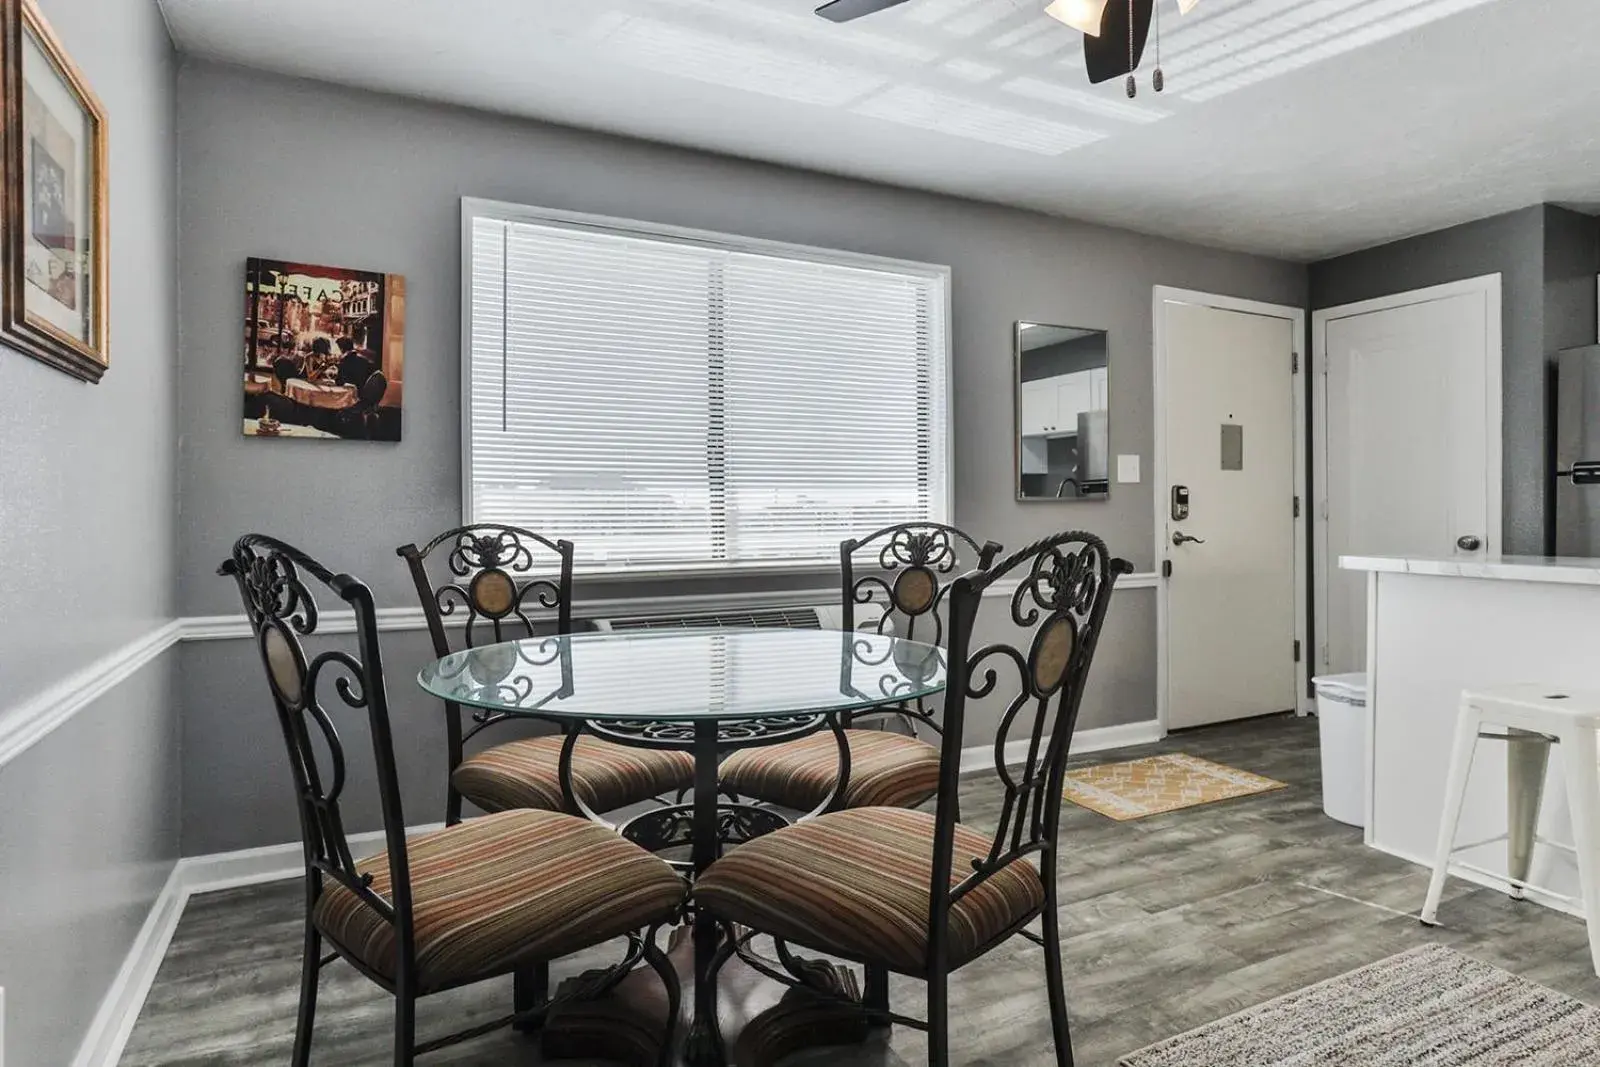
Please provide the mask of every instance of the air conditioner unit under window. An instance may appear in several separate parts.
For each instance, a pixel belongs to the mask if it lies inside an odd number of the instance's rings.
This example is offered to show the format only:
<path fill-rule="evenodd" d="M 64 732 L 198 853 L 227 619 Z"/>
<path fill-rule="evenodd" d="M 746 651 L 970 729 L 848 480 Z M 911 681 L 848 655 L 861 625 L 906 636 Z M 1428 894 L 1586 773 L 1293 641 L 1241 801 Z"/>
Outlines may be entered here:
<path fill-rule="evenodd" d="M 843 628 L 843 607 L 838 604 L 818 604 L 805 606 L 766 608 L 736 608 L 683 614 L 665 613 L 614 617 L 594 620 L 594 628 L 603 632 L 660 629 L 784 628 L 835 630 Z M 881 607 L 862 605 L 857 607 L 856 624 L 858 628 L 875 624 L 882 613 Z"/>

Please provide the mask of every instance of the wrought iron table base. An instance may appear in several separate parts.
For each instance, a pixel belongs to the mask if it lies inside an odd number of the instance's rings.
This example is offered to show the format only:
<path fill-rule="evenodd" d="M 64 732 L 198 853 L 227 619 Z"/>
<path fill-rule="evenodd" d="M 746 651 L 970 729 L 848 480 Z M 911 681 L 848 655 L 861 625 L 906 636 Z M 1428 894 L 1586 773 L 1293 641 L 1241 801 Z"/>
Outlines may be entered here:
<path fill-rule="evenodd" d="M 693 802 L 663 806 L 647 810 L 623 822 L 617 829 L 621 835 L 653 853 L 693 847 L 698 806 Z M 790 825 L 791 821 L 779 812 L 750 803 L 722 801 L 718 804 L 716 814 L 716 835 L 719 846 L 739 844 Z M 675 866 L 690 868 L 691 862 L 674 861 Z"/>
<path fill-rule="evenodd" d="M 836 797 L 848 782 L 849 752 L 842 726 L 832 714 L 775 719 L 770 737 L 744 724 L 730 736 L 728 725 L 710 717 L 675 725 L 693 738 L 629 738 L 613 724 L 606 730 L 593 730 L 621 743 L 660 745 L 690 741 L 695 766 L 692 797 L 688 803 L 669 804 L 644 811 L 616 827 L 619 833 L 653 853 L 688 847 L 689 861 L 674 861 L 691 880 L 718 860 L 725 845 L 735 845 L 788 826 L 792 820 L 768 807 L 723 799 L 719 786 L 720 756 L 728 749 L 831 727 L 840 742 L 840 765 Z M 722 1067 L 728 1059 L 715 1025 L 719 1010 L 717 981 L 708 979 L 724 940 L 714 919 L 698 913 L 690 903 L 689 924 L 674 934 L 674 945 L 694 996 L 688 1000 L 682 1060 L 694 1067 Z M 858 1031 L 865 1037 L 865 1014 L 801 990 L 767 1013 L 773 1017 L 751 1025 L 752 1052 L 738 1061 L 741 1065 L 800 1047 L 795 1041 L 828 1037 L 831 1044 Z M 568 1024 L 555 1015 L 546 1030 L 546 1054 L 615 1055 L 617 1043 L 636 1048 L 625 1036 L 640 1031 L 639 1014 L 624 998 L 612 997 L 616 1005 L 602 1009 L 593 1003 L 567 1013 Z M 802 968 L 819 987 L 860 1002 L 855 975 L 816 960 L 802 963 L 783 953 L 783 963 L 798 975 Z M 578 735 L 575 730 L 563 747 L 561 774 L 564 791 L 572 798 L 570 765 Z M 618 1013 L 617 1027 L 609 1032 L 595 1021 Z M 756 969 L 743 968 L 751 979 L 762 979 Z M 830 807 L 835 797 L 830 797 L 813 815 Z M 594 1041 L 581 1037 L 592 1030 L 599 1035 Z M 572 800 L 580 812 L 588 809 Z"/>
<path fill-rule="evenodd" d="M 687 1033 L 674 1061 L 692 1067 L 732 1063 L 742 1067 L 771 1067 L 783 1058 L 807 1048 L 861 1044 L 874 1034 L 865 1011 L 839 1003 L 838 997 L 861 1000 L 856 972 L 821 960 L 796 960 L 807 972 L 807 982 L 833 993 L 831 997 L 779 985 L 736 957 L 719 974 L 719 986 L 728 994 L 719 1010 L 720 1029 L 728 1048 L 718 1047 L 704 1027 L 698 1040 L 687 1025 L 692 1017 L 686 997 L 680 1035 Z M 542 1032 L 541 1054 L 548 1059 L 606 1059 L 643 1067 L 655 1067 L 663 1025 L 664 994 L 652 970 L 641 968 L 601 999 L 565 1003 L 553 1009 Z M 682 926 L 671 932 L 668 957 L 685 985 L 695 980 L 692 927 Z"/>

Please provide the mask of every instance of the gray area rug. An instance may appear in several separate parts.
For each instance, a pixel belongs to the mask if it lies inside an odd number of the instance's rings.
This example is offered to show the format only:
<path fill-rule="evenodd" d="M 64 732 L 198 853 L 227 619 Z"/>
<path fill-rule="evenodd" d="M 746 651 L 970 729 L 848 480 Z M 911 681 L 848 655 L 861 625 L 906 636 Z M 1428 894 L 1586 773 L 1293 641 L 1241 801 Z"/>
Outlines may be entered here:
<path fill-rule="evenodd" d="M 1422 946 L 1295 992 L 1154 1045 L 1121 1059 L 1122 1067 L 1447 1067 L 1600 1067 L 1600 1010 L 1441 946 Z"/>

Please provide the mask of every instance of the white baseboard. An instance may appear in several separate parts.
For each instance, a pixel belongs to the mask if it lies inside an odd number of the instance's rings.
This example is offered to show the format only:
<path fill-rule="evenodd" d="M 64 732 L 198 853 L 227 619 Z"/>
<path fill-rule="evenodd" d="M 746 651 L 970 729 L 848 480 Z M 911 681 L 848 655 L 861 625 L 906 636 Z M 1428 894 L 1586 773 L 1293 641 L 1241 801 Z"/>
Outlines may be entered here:
<path fill-rule="evenodd" d="M 71 1067 L 116 1067 L 191 895 L 299 877 L 304 873 L 303 846 L 298 842 L 187 858 L 177 861 L 106 996 L 103 1000 Z M 382 850 L 385 841 L 382 831 L 349 835 L 349 842 L 357 856 Z M 410 835 L 441 828 L 442 824 L 413 827 Z"/>
<path fill-rule="evenodd" d="M 1156 743 L 1166 735 L 1158 721 L 1149 720 L 1135 723 L 1077 731 L 1073 738 L 1072 755 L 1079 755 L 1125 747 Z M 990 744 L 965 748 L 962 753 L 961 770 L 963 774 L 994 770 L 994 746 Z M 1004 754 L 1007 765 L 1018 765 L 1026 759 L 1028 744 L 1027 740 L 1013 740 L 1005 746 Z"/>
<path fill-rule="evenodd" d="M 110 988 L 103 999 L 72 1063 L 72 1067 L 116 1067 L 177 927 L 189 894 L 182 882 L 182 860 L 174 867 L 151 909 Z"/>
<path fill-rule="evenodd" d="M 298 841 L 288 843 L 187 858 L 179 862 L 188 894 L 212 892 L 299 877 L 304 873 L 303 845 Z M 348 835 L 348 841 L 357 859 L 383 850 L 386 836 L 381 830 Z M 411 836 L 444 828 L 442 822 L 409 828 L 407 832 Z"/>

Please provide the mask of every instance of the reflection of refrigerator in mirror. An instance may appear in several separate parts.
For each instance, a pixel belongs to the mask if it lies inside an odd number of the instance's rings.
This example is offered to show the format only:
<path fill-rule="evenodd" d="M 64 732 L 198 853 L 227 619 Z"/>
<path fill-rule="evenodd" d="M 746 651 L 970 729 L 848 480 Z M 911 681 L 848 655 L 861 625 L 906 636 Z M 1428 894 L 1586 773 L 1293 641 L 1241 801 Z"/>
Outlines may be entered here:
<path fill-rule="evenodd" d="M 1082 492 L 1104 492 L 1108 484 L 1108 411 L 1103 409 L 1080 412 L 1078 419 L 1077 448 L 1077 470 L 1076 477 Z"/>
<path fill-rule="evenodd" d="M 1600 557 L 1600 345 L 1562 351 L 1558 358 L 1556 393 L 1556 447 L 1555 552 L 1559 556 Z"/>

